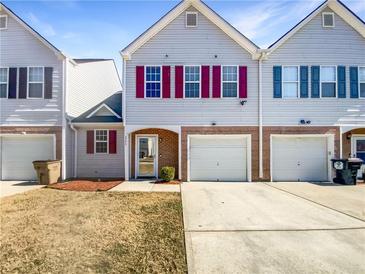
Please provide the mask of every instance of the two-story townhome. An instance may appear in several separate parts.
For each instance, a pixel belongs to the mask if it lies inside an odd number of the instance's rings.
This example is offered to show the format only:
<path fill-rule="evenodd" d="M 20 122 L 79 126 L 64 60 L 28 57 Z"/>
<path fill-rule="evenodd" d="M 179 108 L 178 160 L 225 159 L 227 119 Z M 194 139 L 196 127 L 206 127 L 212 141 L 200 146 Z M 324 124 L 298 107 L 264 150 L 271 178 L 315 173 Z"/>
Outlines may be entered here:
<path fill-rule="evenodd" d="M 262 50 L 235 29 L 200 0 L 186 0 L 181 2 L 121 52 L 123 59 L 123 83 L 125 88 L 123 104 L 123 113 L 125 129 L 125 178 L 157 177 L 162 166 L 174 166 L 178 177 L 184 181 L 243 181 L 262 180 L 285 181 L 329 181 L 331 177 L 331 158 L 352 155 L 364 158 L 365 108 L 364 100 L 365 30 L 364 22 L 339 1 L 331 0 L 325 2 L 268 49 Z"/>
<path fill-rule="evenodd" d="M 0 180 L 34 180 L 36 175 L 33 169 L 32 160 L 38 160 L 57 159 L 62 160 L 62 178 L 75 176 L 74 147 L 75 132 L 71 128 L 70 121 L 81 114 L 121 89 L 121 84 L 113 60 L 105 60 L 73 59 L 69 58 L 44 38 L 8 8 L 0 3 L 0 165 Z"/>

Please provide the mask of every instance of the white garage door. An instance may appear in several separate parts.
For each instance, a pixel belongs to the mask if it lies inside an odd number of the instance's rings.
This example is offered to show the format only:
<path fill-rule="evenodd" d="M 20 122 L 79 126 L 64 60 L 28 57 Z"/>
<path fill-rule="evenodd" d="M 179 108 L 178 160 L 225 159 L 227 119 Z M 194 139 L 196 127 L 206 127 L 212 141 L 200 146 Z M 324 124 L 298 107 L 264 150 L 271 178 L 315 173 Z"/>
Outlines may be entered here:
<path fill-rule="evenodd" d="M 328 181 L 328 154 L 327 137 L 273 137 L 272 142 L 272 177 L 273 181 Z"/>
<path fill-rule="evenodd" d="M 43 160 L 54 159 L 54 144 L 52 136 L 4 136 L 0 137 L 0 155 L 2 160 L 1 163 L 1 180 L 36 180 L 36 174 L 33 168 L 32 162 L 35 160 Z"/>
<path fill-rule="evenodd" d="M 247 138 L 240 136 L 213 136 L 196 136 L 190 138 L 190 181 L 247 181 Z"/>

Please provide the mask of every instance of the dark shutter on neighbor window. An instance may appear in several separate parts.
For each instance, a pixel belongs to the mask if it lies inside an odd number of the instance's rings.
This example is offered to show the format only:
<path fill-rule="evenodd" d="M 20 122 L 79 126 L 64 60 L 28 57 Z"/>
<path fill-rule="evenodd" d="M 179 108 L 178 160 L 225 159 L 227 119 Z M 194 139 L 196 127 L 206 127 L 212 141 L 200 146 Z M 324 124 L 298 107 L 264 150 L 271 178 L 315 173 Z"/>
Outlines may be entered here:
<path fill-rule="evenodd" d="M 44 90 L 44 98 L 47 99 L 52 99 L 52 95 L 53 81 L 53 68 L 51 67 L 45 67 L 44 72 L 45 85 Z"/>
<path fill-rule="evenodd" d="M 280 66 L 274 66 L 273 69 L 273 97 L 276 98 L 282 98 L 282 67 Z"/>
<path fill-rule="evenodd" d="M 359 98 L 358 83 L 358 67 L 350 67 L 350 97 L 353 98 Z"/>
<path fill-rule="evenodd" d="M 94 152 L 94 131 L 92 130 L 88 130 L 87 133 L 87 154 L 93 154 Z"/>
<path fill-rule="evenodd" d="M 346 67 L 344 66 L 339 66 L 337 67 L 338 87 L 338 98 L 346 98 Z"/>
<path fill-rule="evenodd" d="M 171 95 L 170 89 L 171 91 L 171 82 L 170 84 L 171 72 L 170 74 L 171 69 L 170 66 L 163 66 L 162 69 L 162 98 L 169 98 L 171 97 L 170 93 Z"/>
<path fill-rule="evenodd" d="M 209 92 L 210 86 L 209 84 L 210 80 L 210 67 L 205 65 L 201 67 L 202 79 L 201 88 L 202 86 L 202 92 L 201 97 L 204 98 L 209 98 L 210 96 L 210 90 Z"/>
<path fill-rule="evenodd" d="M 175 66 L 175 98 L 183 98 L 184 82 L 184 67 L 182 66 Z"/>
<path fill-rule="evenodd" d="M 311 69 L 311 98 L 319 98 L 320 96 L 320 67 L 318 66 L 312 66 Z"/>
<path fill-rule="evenodd" d="M 218 66 L 213 66 L 213 75 L 212 79 L 213 79 L 212 93 L 212 97 L 215 98 L 221 98 L 221 66 L 217 65 Z"/>
<path fill-rule="evenodd" d="M 17 88 L 17 68 L 9 68 L 9 81 L 8 98 L 10 99 L 14 99 L 16 98 Z"/>
<path fill-rule="evenodd" d="M 308 85 L 308 66 L 301 66 L 300 69 L 300 98 L 307 98 L 309 97 L 308 88 L 309 88 Z"/>
<path fill-rule="evenodd" d="M 145 83 L 144 74 L 144 66 L 137 66 L 136 69 L 136 98 L 144 98 L 144 88 Z"/>
<path fill-rule="evenodd" d="M 247 83 L 248 79 L 247 74 L 247 66 L 240 66 L 239 69 L 239 98 L 246 98 L 248 97 L 247 86 L 248 85 Z"/>
<path fill-rule="evenodd" d="M 26 67 L 23 67 L 19 68 L 19 93 L 18 98 L 23 99 L 27 98 L 27 69 Z"/>

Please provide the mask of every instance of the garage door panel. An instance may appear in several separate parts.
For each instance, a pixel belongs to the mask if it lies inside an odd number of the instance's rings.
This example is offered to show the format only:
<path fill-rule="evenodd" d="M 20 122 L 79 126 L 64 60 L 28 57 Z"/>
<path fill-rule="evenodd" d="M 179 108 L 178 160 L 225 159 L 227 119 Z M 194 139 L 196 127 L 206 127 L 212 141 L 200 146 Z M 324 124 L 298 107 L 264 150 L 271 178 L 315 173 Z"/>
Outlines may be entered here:
<path fill-rule="evenodd" d="M 1 136 L 2 146 L 2 180 L 36 180 L 36 175 L 32 163 L 35 160 L 46 160 L 53 159 L 54 143 L 52 136 Z"/>
<path fill-rule="evenodd" d="M 327 137 L 274 137 L 272 141 L 272 176 L 274 181 L 328 181 L 328 160 L 327 156 L 328 152 L 327 143 Z"/>
<path fill-rule="evenodd" d="M 211 136 L 205 136 L 203 137 L 192 137 L 190 140 L 190 180 L 195 181 L 243 181 L 247 180 L 247 140 L 243 137 L 226 137 L 216 136 L 212 138 Z"/>

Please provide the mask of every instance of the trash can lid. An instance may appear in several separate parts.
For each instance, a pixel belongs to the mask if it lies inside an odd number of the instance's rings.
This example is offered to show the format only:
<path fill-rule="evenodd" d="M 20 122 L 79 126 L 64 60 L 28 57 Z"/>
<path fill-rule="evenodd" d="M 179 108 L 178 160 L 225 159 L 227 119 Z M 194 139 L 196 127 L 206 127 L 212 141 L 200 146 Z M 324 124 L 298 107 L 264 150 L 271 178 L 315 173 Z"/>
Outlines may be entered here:
<path fill-rule="evenodd" d="M 358 158 L 349 158 L 348 161 L 352 163 L 363 163 L 364 161 L 362 159 Z"/>

